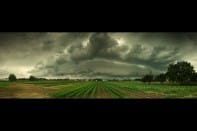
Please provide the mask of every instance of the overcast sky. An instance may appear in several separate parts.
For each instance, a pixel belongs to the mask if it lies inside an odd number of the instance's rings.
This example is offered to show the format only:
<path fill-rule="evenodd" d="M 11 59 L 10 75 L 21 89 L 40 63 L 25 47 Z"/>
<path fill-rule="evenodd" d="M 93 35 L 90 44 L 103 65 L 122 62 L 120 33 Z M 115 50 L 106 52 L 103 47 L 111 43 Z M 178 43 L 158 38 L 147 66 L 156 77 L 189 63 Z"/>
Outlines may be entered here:
<path fill-rule="evenodd" d="M 48 33 L 41 32 L 15 33 L 17 32 L 5 33 L 1 32 L 0 35 L 0 78 L 7 77 L 10 73 L 14 73 L 18 77 L 29 77 L 30 74 L 38 77 L 57 78 L 90 78 L 99 77 L 106 78 L 123 77 L 121 78 L 130 77 L 139 77 L 151 71 L 154 75 L 166 71 L 168 64 L 184 60 L 190 62 L 197 71 L 197 33 L 164 33 L 160 32 L 154 33 L 147 32 L 115 33 L 96 33 L 92 32 L 88 33 L 79 32 L 67 33 Z"/>

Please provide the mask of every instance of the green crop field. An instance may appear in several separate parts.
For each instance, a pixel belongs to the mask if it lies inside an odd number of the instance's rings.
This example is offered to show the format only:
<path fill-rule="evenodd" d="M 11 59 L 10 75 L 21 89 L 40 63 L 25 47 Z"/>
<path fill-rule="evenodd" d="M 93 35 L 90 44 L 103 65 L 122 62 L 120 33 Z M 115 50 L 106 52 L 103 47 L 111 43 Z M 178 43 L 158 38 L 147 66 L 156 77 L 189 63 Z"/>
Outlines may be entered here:
<path fill-rule="evenodd" d="M 54 97 L 59 98 L 193 98 L 197 97 L 197 86 L 184 86 L 172 85 L 150 84 L 151 85 L 138 82 L 88 82 L 84 83 L 79 86 L 75 86 L 75 85 L 68 89 L 63 90 L 50 94 Z"/>
<path fill-rule="evenodd" d="M 197 98 L 197 86 L 186 86 L 174 85 L 154 83 L 149 84 L 145 84 L 141 82 L 131 81 L 74 81 L 58 81 L 52 80 L 54 81 L 18 81 L 16 82 L 0 81 L 0 98 L 53 98 L 57 99 L 61 98 L 66 99 L 100 99 L 104 98 L 111 99 L 131 99 L 129 98 L 138 99 L 142 99 L 146 98 L 151 99 L 155 99 L 183 98 Z"/>
<path fill-rule="evenodd" d="M 4 81 L 0 81 L 0 89 L 7 87 L 10 83 L 11 82 Z"/>

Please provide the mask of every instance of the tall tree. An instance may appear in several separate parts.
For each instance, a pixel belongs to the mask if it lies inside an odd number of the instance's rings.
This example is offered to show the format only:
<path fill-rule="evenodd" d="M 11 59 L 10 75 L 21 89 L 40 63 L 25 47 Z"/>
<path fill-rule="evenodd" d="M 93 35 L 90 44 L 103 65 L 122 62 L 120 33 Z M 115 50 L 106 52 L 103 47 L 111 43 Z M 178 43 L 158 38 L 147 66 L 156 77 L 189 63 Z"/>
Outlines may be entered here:
<path fill-rule="evenodd" d="M 8 78 L 10 82 L 11 81 L 12 83 L 12 81 L 16 81 L 17 79 L 15 75 L 16 74 L 10 74 Z"/>
<path fill-rule="evenodd" d="M 31 81 L 35 81 L 39 79 L 34 76 L 30 76 L 29 79 Z"/>
<path fill-rule="evenodd" d="M 148 82 L 150 84 L 151 83 L 153 79 L 153 75 L 152 74 L 149 74 L 145 75 L 142 79 L 143 82 Z"/>
<path fill-rule="evenodd" d="M 156 76 L 155 80 L 160 82 L 161 83 L 165 82 L 166 80 L 166 74 L 162 73 L 160 74 L 157 76 Z"/>
<path fill-rule="evenodd" d="M 191 80 L 193 82 L 197 82 L 197 73 L 193 73 Z"/>
<path fill-rule="evenodd" d="M 195 72 L 193 67 L 189 62 L 183 61 L 182 62 L 178 62 L 175 64 L 171 64 L 169 65 L 167 73 L 166 73 L 169 80 L 170 81 L 175 82 L 179 82 L 177 83 L 183 84 L 191 82 L 192 77 Z"/>

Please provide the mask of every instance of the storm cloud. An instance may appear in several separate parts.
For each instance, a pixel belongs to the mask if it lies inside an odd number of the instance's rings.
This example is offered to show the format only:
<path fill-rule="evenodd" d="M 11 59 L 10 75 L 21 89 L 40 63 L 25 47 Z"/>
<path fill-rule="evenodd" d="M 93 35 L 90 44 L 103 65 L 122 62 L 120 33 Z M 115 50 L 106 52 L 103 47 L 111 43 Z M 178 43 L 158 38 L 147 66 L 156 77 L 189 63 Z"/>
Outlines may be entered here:
<path fill-rule="evenodd" d="M 154 33 L 148 32 L 124 32 L 126 33 L 119 32 L 115 33 L 107 32 L 101 32 L 97 33 L 93 32 L 75 32 L 71 33 L 39 32 L 27 32 L 29 33 L 21 32 L 17 33 L 11 32 L 6 33 L 0 33 L 0 77 L 6 77 L 10 73 L 14 73 L 19 77 L 27 77 L 30 75 L 34 75 L 39 77 L 70 78 L 87 78 L 100 77 L 104 78 L 125 77 L 140 77 L 147 73 L 152 72 L 156 74 L 166 71 L 168 65 L 177 61 L 185 60 L 191 62 L 193 66 L 197 69 L 196 55 L 197 43 L 197 33 L 192 33 L 184 32 L 180 33 L 176 32 L 171 33 L 169 32 L 158 32 Z"/>

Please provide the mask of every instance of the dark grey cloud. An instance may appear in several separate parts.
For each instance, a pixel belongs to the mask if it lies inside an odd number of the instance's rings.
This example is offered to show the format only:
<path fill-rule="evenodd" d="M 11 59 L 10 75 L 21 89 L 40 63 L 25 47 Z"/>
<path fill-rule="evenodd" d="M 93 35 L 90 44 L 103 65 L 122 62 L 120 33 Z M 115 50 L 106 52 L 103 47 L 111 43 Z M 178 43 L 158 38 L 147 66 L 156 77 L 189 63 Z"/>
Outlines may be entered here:
<path fill-rule="evenodd" d="M 154 73 L 159 73 L 165 71 L 168 65 L 168 64 L 181 60 L 186 60 L 190 62 L 197 68 L 196 56 L 197 42 L 197 33 L 193 33 L 163 32 L 152 33 L 148 32 L 139 32 L 123 33 L 119 32 L 115 33 L 95 33 L 91 32 L 55 33 L 40 32 L 20 33 L 9 32 L 11 33 L 0 33 L 0 68 L 2 76 L 11 72 L 16 72 L 17 75 L 26 76 L 32 74 L 37 76 L 50 77 L 63 77 L 67 76 L 74 77 L 94 77 L 98 76 L 103 77 L 130 77 L 141 76 L 146 73 L 151 71 Z"/>
<path fill-rule="evenodd" d="M 114 76 L 141 76 L 145 73 L 152 71 L 155 73 L 159 73 L 166 70 L 168 64 L 172 63 L 180 59 L 179 48 L 176 46 L 173 47 L 169 46 L 169 47 L 164 44 L 159 44 L 153 43 L 153 45 L 143 44 L 144 42 L 142 38 L 145 38 L 143 33 L 141 40 L 142 44 L 138 41 L 135 43 L 129 42 L 122 45 L 118 42 L 118 40 L 113 37 L 113 33 L 91 33 L 86 39 L 82 39 L 69 46 L 66 49 L 66 53 L 64 52 L 60 53 L 58 57 L 55 60 L 53 64 L 49 67 L 47 63 L 42 70 L 45 69 L 45 75 L 49 74 L 52 75 L 76 75 L 89 76 L 89 77 L 101 75 Z M 154 39 L 158 39 L 156 36 Z M 36 70 L 41 70 L 40 68 Z M 51 63 L 51 60 L 48 62 Z M 66 70 L 69 69 L 69 71 Z"/>
<path fill-rule="evenodd" d="M 120 55 L 119 56 L 119 51 L 123 51 L 126 49 L 123 47 L 118 47 L 118 42 L 114 39 L 110 37 L 111 36 L 106 33 L 93 33 L 86 42 L 87 43 L 82 43 L 82 42 L 76 45 L 72 45 L 68 50 L 68 51 L 71 55 L 71 59 L 76 62 L 78 62 L 82 60 L 85 60 L 97 58 L 115 59 L 119 59 Z"/>
<path fill-rule="evenodd" d="M 135 45 L 130 51 L 126 57 L 126 61 L 136 64 L 144 65 L 150 67 L 160 70 L 165 70 L 167 66 L 171 63 L 176 62 L 174 61 L 180 60 L 180 57 L 178 48 L 168 48 L 164 46 L 159 46 L 151 47 L 153 46 L 143 47 L 143 45 Z"/>
<path fill-rule="evenodd" d="M 61 64 L 57 64 L 57 61 L 55 62 L 51 65 L 47 64 L 43 66 L 44 65 L 39 64 L 39 65 L 34 72 L 35 74 L 35 75 L 46 76 L 71 76 L 69 75 L 78 76 L 94 77 L 103 76 L 113 76 L 111 77 L 120 76 L 133 76 L 137 74 L 137 76 L 142 75 L 145 73 L 147 73 L 151 70 L 147 70 L 140 66 L 134 64 L 130 64 L 121 62 L 113 61 L 105 59 L 95 59 L 93 60 L 86 60 L 76 64 L 68 61 L 65 63 Z M 40 71 L 37 74 L 36 73 L 36 71 Z"/>

